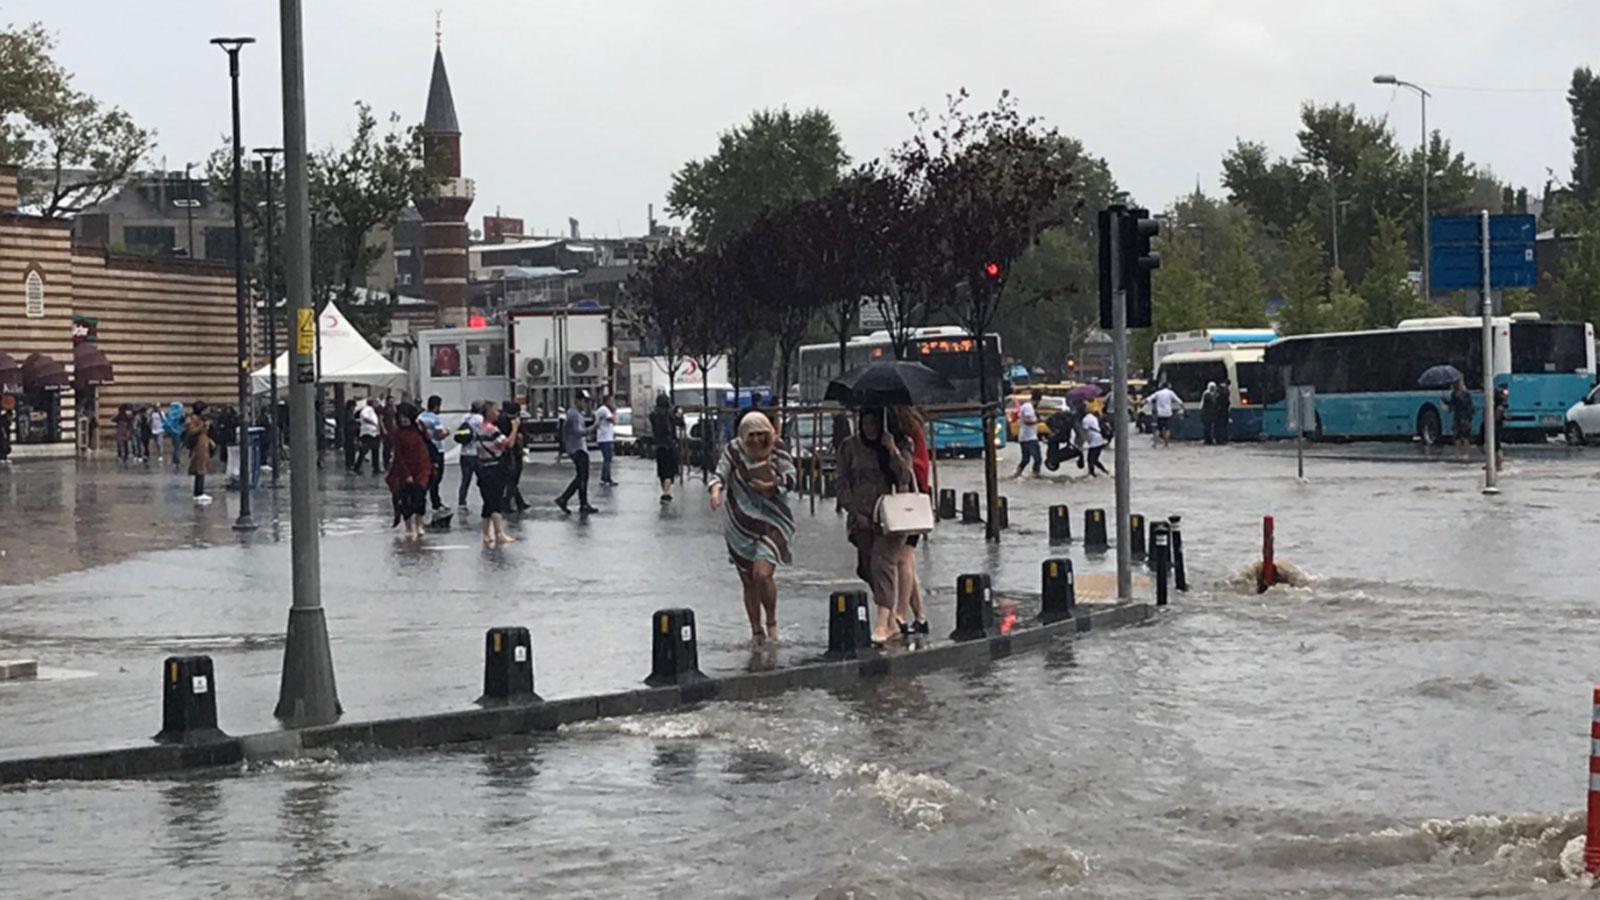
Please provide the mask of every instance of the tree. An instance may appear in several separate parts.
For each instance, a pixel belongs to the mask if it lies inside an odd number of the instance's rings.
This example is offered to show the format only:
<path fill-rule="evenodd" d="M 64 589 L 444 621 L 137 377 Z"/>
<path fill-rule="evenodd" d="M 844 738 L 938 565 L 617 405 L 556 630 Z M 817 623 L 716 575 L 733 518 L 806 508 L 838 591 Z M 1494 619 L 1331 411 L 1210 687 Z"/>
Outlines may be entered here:
<path fill-rule="evenodd" d="M 849 161 L 830 115 L 817 108 L 795 114 L 786 109 L 754 111 L 748 122 L 720 135 L 717 151 L 707 159 L 688 162 L 675 175 L 667 198 L 669 214 L 689 218 L 692 233 L 706 244 L 721 244 L 733 238 L 767 209 L 817 197 L 834 185 Z"/>
<path fill-rule="evenodd" d="M 1214 323 L 1209 301 L 1215 289 L 1202 268 L 1200 241 L 1196 235 L 1179 225 L 1167 228 L 1158 241 L 1162 264 L 1155 282 L 1152 300 L 1152 327 L 1138 331 L 1129 352 L 1136 365 L 1147 367 L 1153 364 L 1153 342 L 1158 334 L 1202 329 Z"/>
<path fill-rule="evenodd" d="M 1228 327 L 1260 327 L 1266 324 L 1266 290 L 1260 265 L 1251 251 L 1252 233 L 1247 219 L 1226 236 L 1226 242 L 1218 255 L 1213 257 L 1212 286 L 1210 305 L 1216 324 Z"/>
<path fill-rule="evenodd" d="M 787 403 L 793 359 L 826 299 L 817 286 L 824 275 L 821 270 L 823 264 L 807 244 L 804 225 L 795 206 L 765 210 L 723 248 L 722 260 L 732 286 L 754 306 L 754 316 L 761 329 L 772 336 L 776 349 L 776 392 L 781 406 Z"/>
<path fill-rule="evenodd" d="M 1563 251 L 1559 271 L 1554 280 L 1552 295 L 1548 303 L 1549 311 L 1559 318 L 1575 321 L 1593 322 L 1600 317 L 1600 203 L 1573 203 L 1563 211 L 1564 231 L 1572 236 Z"/>
<path fill-rule="evenodd" d="M 1283 291 L 1284 301 L 1279 313 L 1280 332 L 1286 335 L 1314 333 L 1322 330 L 1323 320 L 1322 304 L 1325 298 L 1329 269 L 1325 251 L 1311 224 L 1303 218 L 1289 233 L 1286 247 L 1287 269 L 1283 279 Z"/>
<path fill-rule="evenodd" d="M 1360 330 L 1366 327 L 1368 318 L 1367 304 L 1361 295 L 1351 289 L 1341 268 L 1335 267 L 1329 271 L 1329 305 L 1323 317 L 1323 326 L 1326 331 L 1351 331 Z"/>
<path fill-rule="evenodd" d="M 1572 142 L 1573 150 L 1571 186 L 1579 201 L 1586 203 L 1596 200 L 1596 186 L 1600 184 L 1600 152 L 1594 152 L 1594 141 L 1600 137 L 1600 79 L 1585 65 L 1574 70 L 1568 94 L 1568 100 L 1573 128 Z"/>
<path fill-rule="evenodd" d="M 1367 306 L 1366 325 L 1370 327 L 1386 327 L 1394 325 L 1403 319 L 1424 314 L 1427 306 L 1410 282 L 1408 258 L 1403 234 L 1398 223 L 1386 216 L 1379 216 L 1377 230 L 1370 242 L 1370 264 L 1360 284 L 1359 291 Z"/>
<path fill-rule="evenodd" d="M 95 98 L 72 87 L 70 75 L 51 57 L 55 40 L 37 23 L 23 27 L 12 26 L 0 31 L 0 160 L 20 166 L 19 205 L 48 218 L 70 217 L 95 204 L 120 187 L 153 146 L 153 132 L 139 128 L 124 110 L 104 106 Z"/>
<path fill-rule="evenodd" d="M 639 270 L 629 276 L 625 286 L 623 312 L 635 332 L 645 336 L 665 365 L 670 395 L 676 401 L 676 373 L 688 354 L 689 307 L 692 301 L 690 268 L 696 264 L 693 251 L 680 244 L 669 244 L 656 252 Z"/>

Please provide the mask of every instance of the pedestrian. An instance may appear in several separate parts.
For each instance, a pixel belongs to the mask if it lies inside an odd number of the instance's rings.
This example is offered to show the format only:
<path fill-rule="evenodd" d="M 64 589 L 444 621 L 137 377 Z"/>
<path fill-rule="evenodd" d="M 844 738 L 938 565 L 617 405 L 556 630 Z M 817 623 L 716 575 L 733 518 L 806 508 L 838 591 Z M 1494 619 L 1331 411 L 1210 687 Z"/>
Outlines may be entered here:
<path fill-rule="evenodd" d="M 1509 400 L 1509 385 L 1501 384 L 1494 389 L 1493 414 L 1496 439 L 1496 458 L 1495 463 L 1497 471 L 1501 470 L 1507 456 L 1506 449 L 1506 422 Z"/>
<path fill-rule="evenodd" d="M 10 457 L 11 451 L 11 436 L 14 414 L 10 408 L 0 405 L 0 465 L 11 465 Z M 0 403 L 10 399 L 6 396 L 0 396 Z"/>
<path fill-rule="evenodd" d="M 390 466 L 393 452 L 392 438 L 397 428 L 397 408 L 394 400 L 391 396 L 386 398 L 379 410 L 380 428 L 379 442 L 381 450 L 382 469 L 378 469 L 378 455 L 374 456 L 374 473 L 387 470 Z"/>
<path fill-rule="evenodd" d="M 902 635 L 929 634 L 929 624 L 924 607 L 916 565 L 916 549 L 920 542 L 921 534 L 911 534 L 907 538 L 900 555 L 896 615 Z M 896 406 L 889 409 L 889 419 L 892 433 L 909 438 L 912 448 L 911 465 L 916 491 L 931 498 L 931 457 L 922 417 L 916 408 L 909 406 Z"/>
<path fill-rule="evenodd" d="M 616 410 L 613 396 L 606 393 L 595 413 L 596 442 L 602 457 L 600 484 L 607 486 L 615 486 L 616 482 L 612 479 L 612 467 L 615 443 Z"/>
<path fill-rule="evenodd" d="M 340 427 L 343 437 L 343 448 L 345 460 L 345 468 L 348 473 L 355 473 L 360 439 L 361 412 L 356 399 L 347 399 Z"/>
<path fill-rule="evenodd" d="M 359 446 L 353 470 L 356 474 L 361 474 L 363 464 L 370 453 L 373 475 L 381 473 L 380 466 L 382 423 L 376 398 L 368 398 L 365 403 L 359 406 Z"/>
<path fill-rule="evenodd" d="M 182 403 L 172 400 L 162 421 L 162 432 L 167 439 L 175 473 L 179 470 L 181 463 L 180 448 L 184 445 L 185 431 L 185 418 Z"/>
<path fill-rule="evenodd" d="M 499 410 L 493 401 L 484 401 L 480 414 L 473 417 L 473 449 L 477 458 L 476 475 L 482 505 L 482 534 L 484 547 L 504 545 L 516 541 L 506 530 L 504 520 L 506 497 L 506 485 L 504 475 L 504 458 L 519 436 L 520 420 L 513 419 L 511 433 L 502 433 L 496 425 Z"/>
<path fill-rule="evenodd" d="M 1452 416 L 1453 432 L 1459 459 L 1464 460 L 1468 458 L 1469 450 L 1473 435 L 1473 418 L 1475 411 L 1475 404 L 1463 378 L 1458 378 L 1452 386 L 1452 391 L 1447 400 Z"/>
<path fill-rule="evenodd" d="M 1021 478 L 1031 459 L 1034 477 L 1039 477 L 1041 462 L 1037 408 L 1042 398 L 1042 392 L 1035 388 L 1031 393 L 1029 399 L 1021 404 L 1018 416 L 1018 441 L 1021 452 L 1021 460 L 1013 478 Z"/>
<path fill-rule="evenodd" d="M 672 403 L 666 393 L 658 393 L 649 418 L 655 455 L 657 479 L 661 488 L 660 502 L 669 504 L 672 500 L 672 484 L 679 477 L 680 464 L 677 435 L 683 424 L 682 414 Z"/>
<path fill-rule="evenodd" d="M 1155 419 L 1156 436 L 1153 443 L 1165 447 L 1170 447 L 1172 419 L 1183 412 L 1183 402 L 1167 383 L 1163 383 L 1158 390 L 1152 393 L 1146 402 L 1151 409 Z"/>
<path fill-rule="evenodd" d="M 1068 404 L 1063 409 L 1052 414 L 1045 423 L 1049 430 L 1048 447 L 1044 464 L 1046 468 L 1053 472 L 1058 470 L 1061 463 L 1077 458 L 1079 468 L 1083 467 L 1081 446 L 1073 441 L 1079 429 L 1080 416 L 1074 405 Z"/>
<path fill-rule="evenodd" d="M 1097 477 L 1097 471 L 1110 475 L 1109 471 L 1099 459 L 1107 442 L 1098 417 L 1091 412 L 1087 412 L 1080 420 L 1084 436 L 1084 444 L 1087 454 L 1087 466 L 1090 477 Z"/>
<path fill-rule="evenodd" d="M 1230 439 L 1229 434 L 1231 415 L 1231 383 L 1225 379 L 1219 383 L 1216 401 L 1216 414 L 1217 422 L 1215 436 L 1216 442 L 1219 446 L 1228 444 Z"/>
<path fill-rule="evenodd" d="M 792 563 L 791 550 L 794 534 L 794 519 L 786 498 L 796 485 L 796 468 L 788 451 L 782 447 L 770 419 L 758 410 L 746 413 L 740 420 L 736 439 L 725 444 L 709 486 L 711 511 L 726 507 L 723 531 L 730 562 L 736 567 L 742 583 L 744 604 L 751 631 L 752 646 L 758 647 L 778 640 L 775 572 L 777 565 Z"/>
<path fill-rule="evenodd" d="M 900 554 L 907 538 L 902 534 L 882 534 L 875 519 L 878 499 L 892 492 L 911 489 L 914 483 L 911 462 L 913 451 L 910 441 L 904 438 L 896 439 L 885 425 L 883 410 L 877 407 L 864 407 L 858 412 L 857 432 L 841 444 L 837 463 L 837 492 L 841 506 L 847 512 L 846 535 L 858 553 L 857 575 L 870 586 L 877 612 L 871 640 L 881 646 L 898 632 L 894 616 L 899 597 Z"/>
<path fill-rule="evenodd" d="M 583 413 L 590 401 L 590 394 L 585 390 L 579 390 L 575 401 L 567 408 L 560 435 L 561 448 L 572 460 L 574 467 L 574 477 L 565 490 L 556 499 L 555 504 L 566 514 L 570 514 L 568 502 L 576 492 L 579 499 L 581 515 L 600 511 L 588 503 L 589 455 L 587 449 L 587 437 L 592 428 L 584 426 Z"/>
<path fill-rule="evenodd" d="M 128 404 L 121 404 L 113 418 L 113 424 L 115 435 L 117 456 L 119 463 L 126 465 L 133 455 L 134 449 L 134 432 L 135 428 L 134 415 Z"/>
<path fill-rule="evenodd" d="M 439 413 L 442 407 L 442 398 L 438 395 L 431 395 L 427 400 L 426 409 L 418 414 L 418 423 L 427 439 L 427 446 L 432 470 L 427 489 L 432 511 L 437 514 L 443 507 L 439 491 L 445 466 L 443 441 L 449 433 L 443 426 Z"/>
<path fill-rule="evenodd" d="M 520 491 L 520 480 L 524 465 L 524 452 L 523 437 L 519 429 L 515 429 L 518 437 L 507 450 L 502 460 L 506 500 L 506 512 L 514 508 L 519 514 L 524 512 L 530 507 Z M 515 401 L 507 401 L 501 408 L 495 423 L 501 434 L 511 434 L 515 423 L 520 420 L 521 406 Z"/>
<path fill-rule="evenodd" d="M 394 525 L 405 522 L 405 539 L 422 539 L 425 528 L 424 516 L 427 509 L 427 490 L 433 479 L 431 440 L 420 425 L 416 408 L 408 403 L 401 403 L 395 408 L 395 430 L 391 437 L 392 463 L 387 472 L 386 482 L 390 489 L 394 511 Z"/>
<path fill-rule="evenodd" d="M 458 492 L 458 508 L 468 509 L 467 499 L 469 490 L 478 472 L 479 462 L 475 447 L 475 436 L 483 421 L 482 411 L 485 404 L 481 401 L 472 401 L 468 414 L 464 416 L 455 434 L 455 440 L 462 449 L 460 455 L 461 483 Z"/>
<path fill-rule="evenodd" d="M 159 402 L 152 402 L 146 410 L 147 428 L 155 457 L 158 462 L 162 461 L 162 449 L 164 426 L 164 417 L 161 411 Z M 147 462 L 151 455 L 147 452 L 146 456 Z"/>
<path fill-rule="evenodd" d="M 1209 382 L 1202 396 L 1201 405 L 1201 414 L 1204 444 L 1209 446 L 1217 444 L 1216 435 L 1217 405 L 1218 384 L 1214 382 Z"/>
<path fill-rule="evenodd" d="M 132 424 L 134 440 L 133 447 L 136 458 L 143 462 L 148 462 L 148 458 L 151 433 L 150 420 L 146 409 L 142 404 L 132 409 Z"/>
<path fill-rule="evenodd" d="M 182 442 L 189 450 L 190 458 L 188 471 L 193 478 L 193 501 L 199 505 L 206 505 L 212 502 L 212 497 L 205 493 L 205 478 L 209 471 L 210 459 L 215 445 L 210 432 L 210 421 L 206 413 L 206 404 L 197 401 L 192 408 L 192 412 L 182 426 Z M 175 460 L 178 454 L 174 451 Z"/>

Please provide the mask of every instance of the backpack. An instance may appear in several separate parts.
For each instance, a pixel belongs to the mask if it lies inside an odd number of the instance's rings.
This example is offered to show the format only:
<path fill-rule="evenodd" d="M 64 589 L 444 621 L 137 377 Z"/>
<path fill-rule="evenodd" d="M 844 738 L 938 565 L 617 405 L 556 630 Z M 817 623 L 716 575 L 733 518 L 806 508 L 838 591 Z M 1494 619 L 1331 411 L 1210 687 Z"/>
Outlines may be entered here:
<path fill-rule="evenodd" d="M 463 424 L 453 433 L 453 438 L 457 444 L 464 447 L 473 442 L 473 433 L 471 427 Z"/>

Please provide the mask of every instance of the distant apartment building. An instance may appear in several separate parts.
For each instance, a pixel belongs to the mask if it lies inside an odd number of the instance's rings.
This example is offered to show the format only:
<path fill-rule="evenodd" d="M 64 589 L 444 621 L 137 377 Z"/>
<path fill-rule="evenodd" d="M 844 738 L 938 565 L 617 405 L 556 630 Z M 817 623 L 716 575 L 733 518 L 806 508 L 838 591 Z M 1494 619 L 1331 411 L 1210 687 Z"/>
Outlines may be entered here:
<path fill-rule="evenodd" d="M 147 173 L 135 176 L 126 186 L 73 219 L 73 237 L 76 244 L 157 257 L 182 257 L 222 261 L 232 259 L 236 243 L 230 205 L 214 195 L 204 174 L 186 175 L 184 171 Z"/>

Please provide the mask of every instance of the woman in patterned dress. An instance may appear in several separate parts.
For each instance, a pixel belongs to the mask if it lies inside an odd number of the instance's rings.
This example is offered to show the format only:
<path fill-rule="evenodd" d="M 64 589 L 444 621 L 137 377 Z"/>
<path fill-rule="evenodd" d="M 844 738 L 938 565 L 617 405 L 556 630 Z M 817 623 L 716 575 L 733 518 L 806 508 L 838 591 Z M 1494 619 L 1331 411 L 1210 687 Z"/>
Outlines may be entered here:
<path fill-rule="evenodd" d="M 731 562 L 737 567 L 743 586 L 743 598 L 755 647 L 777 639 L 775 568 L 791 562 L 790 546 L 794 535 L 794 518 L 785 498 L 796 486 L 796 468 L 789 453 L 782 447 L 771 421 L 762 412 L 749 412 L 739 422 L 737 439 L 725 445 L 710 485 L 710 506 L 713 511 L 726 507 L 724 535 Z"/>

